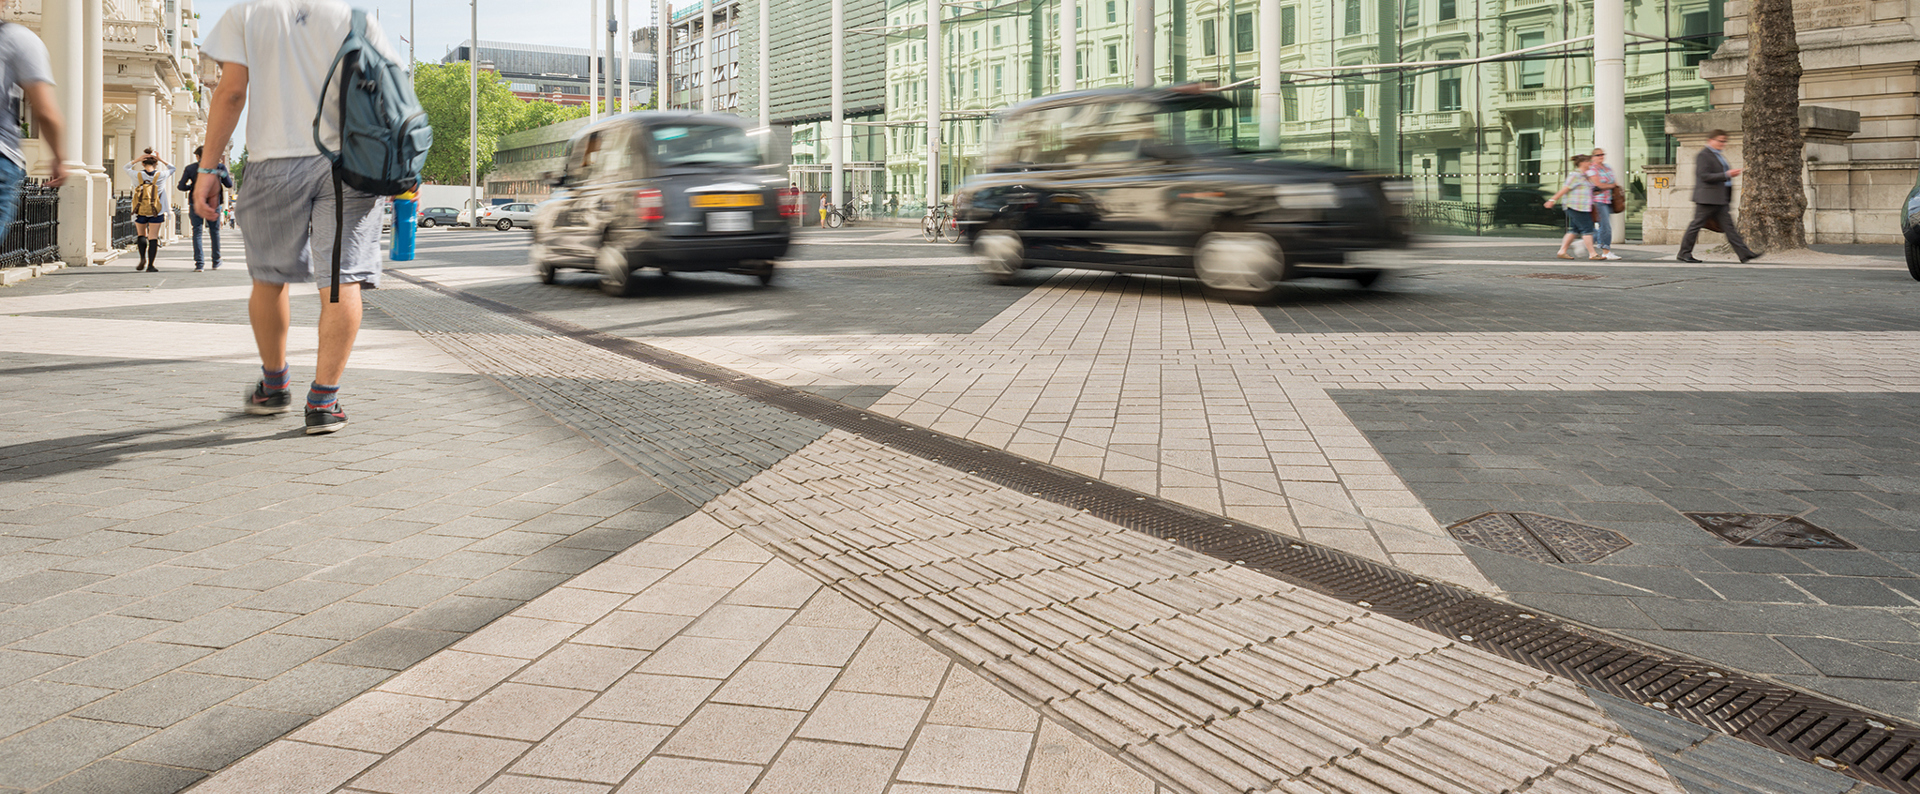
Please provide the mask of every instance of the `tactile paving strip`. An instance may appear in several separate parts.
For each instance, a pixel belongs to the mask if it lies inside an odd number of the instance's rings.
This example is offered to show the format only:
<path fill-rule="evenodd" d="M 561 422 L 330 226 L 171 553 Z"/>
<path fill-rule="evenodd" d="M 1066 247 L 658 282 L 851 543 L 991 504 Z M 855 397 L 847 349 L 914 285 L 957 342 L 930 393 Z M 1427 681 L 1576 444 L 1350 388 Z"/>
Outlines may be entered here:
<path fill-rule="evenodd" d="M 1548 619 L 1516 606 L 1338 551 L 1291 539 L 1255 527 L 897 420 L 621 337 L 597 331 L 456 290 L 400 272 L 395 276 L 540 329 L 757 401 L 1063 506 L 1086 510 L 1096 517 L 1455 638 L 1504 658 L 1547 671 L 1891 791 L 1920 794 L 1920 730 L 1886 717 L 1600 632 Z"/>

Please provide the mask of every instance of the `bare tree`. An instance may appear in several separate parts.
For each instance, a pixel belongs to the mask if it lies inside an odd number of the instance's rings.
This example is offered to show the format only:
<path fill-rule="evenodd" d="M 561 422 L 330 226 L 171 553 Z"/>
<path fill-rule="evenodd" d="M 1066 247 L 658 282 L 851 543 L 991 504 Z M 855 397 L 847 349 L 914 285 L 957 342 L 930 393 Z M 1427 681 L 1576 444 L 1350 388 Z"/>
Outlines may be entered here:
<path fill-rule="evenodd" d="M 1806 205 L 1802 178 L 1804 142 L 1799 123 L 1799 88 L 1802 72 L 1791 0 L 1752 0 L 1748 17 L 1749 43 L 1745 95 L 1742 110 L 1746 179 L 1741 192 L 1740 224 L 1751 246 L 1760 251 L 1805 248 L 1803 220 Z"/>

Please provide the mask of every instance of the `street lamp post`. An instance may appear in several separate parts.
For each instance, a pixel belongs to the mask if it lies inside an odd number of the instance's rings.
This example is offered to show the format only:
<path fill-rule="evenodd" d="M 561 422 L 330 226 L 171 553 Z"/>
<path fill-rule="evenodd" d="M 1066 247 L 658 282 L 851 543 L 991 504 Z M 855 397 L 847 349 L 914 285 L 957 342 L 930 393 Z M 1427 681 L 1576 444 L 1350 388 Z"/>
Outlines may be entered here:
<path fill-rule="evenodd" d="M 943 5 L 942 0 L 926 0 L 926 89 L 928 101 L 927 125 L 927 207 L 930 212 L 939 202 L 941 196 L 940 167 L 940 154 L 942 131 L 942 88 L 941 79 L 943 34 L 941 28 Z"/>
<path fill-rule="evenodd" d="M 1060 26 L 1061 26 L 1060 68 L 1059 83 L 1062 91 L 1072 91 L 1077 89 L 1078 70 L 1079 24 L 1079 0 L 1060 0 L 1062 7 Z"/>
<path fill-rule="evenodd" d="M 470 196 L 468 204 L 471 227 L 478 228 L 478 206 L 479 200 L 477 174 L 478 67 L 477 0 L 470 0 L 469 95 L 469 189 Z"/>
<path fill-rule="evenodd" d="M 599 114 L 598 101 L 600 67 L 599 66 L 599 48 L 600 26 L 598 5 L 596 0 L 588 0 L 590 32 L 588 54 L 588 91 L 589 123 L 597 122 Z"/>
<path fill-rule="evenodd" d="M 836 207 L 842 203 L 841 177 L 845 162 L 844 122 L 845 112 L 844 82 L 845 74 L 845 0 L 831 0 L 831 34 L 830 38 L 831 56 L 831 118 L 829 130 L 829 147 L 831 155 L 830 200 Z"/>
<path fill-rule="evenodd" d="M 621 0 L 620 27 L 619 31 L 621 58 L 621 85 L 622 99 L 620 104 L 621 112 L 631 112 L 631 78 L 632 40 L 630 16 L 631 12 L 631 0 Z"/>

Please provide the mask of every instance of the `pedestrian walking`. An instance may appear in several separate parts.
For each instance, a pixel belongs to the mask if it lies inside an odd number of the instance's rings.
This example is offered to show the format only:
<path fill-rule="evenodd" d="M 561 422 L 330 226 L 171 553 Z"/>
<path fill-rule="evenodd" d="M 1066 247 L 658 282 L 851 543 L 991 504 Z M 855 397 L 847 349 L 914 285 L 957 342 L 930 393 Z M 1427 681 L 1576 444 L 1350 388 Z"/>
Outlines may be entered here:
<path fill-rule="evenodd" d="M 1681 239 L 1677 260 L 1692 263 L 1702 262 L 1691 254 L 1702 228 L 1723 233 L 1742 264 L 1761 257 L 1748 248 L 1737 228 L 1730 211 L 1732 196 L 1732 179 L 1742 174 L 1744 169 L 1732 168 L 1723 151 L 1729 136 L 1724 130 L 1716 129 L 1709 132 L 1706 145 L 1696 157 L 1696 183 L 1693 189 L 1694 214 Z"/>
<path fill-rule="evenodd" d="M 1621 258 L 1611 251 L 1613 227 L 1611 222 L 1616 205 L 1624 206 L 1624 202 L 1616 200 L 1624 198 L 1614 171 L 1605 165 L 1605 150 L 1596 147 L 1592 152 L 1584 171 L 1593 187 L 1592 201 L 1593 205 L 1594 235 L 1602 259 L 1617 260 Z"/>
<path fill-rule="evenodd" d="M 135 271 L 158 271 L 155 262 L 160 244 L 159 240 L 170 204 L 165 188 L 174 169 L 150 147 L 136 161 L 127 163 L 124 168 L 135 180 L 132 203 L 136 232 L 136 250 L 139 260 Z"/>
<path fill-rule="evenodd" d="M 229 8 L 202 42 L 202 53 L 219 65 L 194 194 L 194 210 L 205 219 L 217 218 L 220 181 L 214 173 L 218 153 L 226 150 L 243 109 L 247 112 L 246 141 L 250 152 L 237 206 L 253 286 L 248 309 L 262 364 L 262 376 L 242 401 L 244 411 L 261 416 L 289 410 L 291 378 L 286 353 L 290 317 L 289 286 L 316 283 L 320 291 L 319 343 L 314 375 L 306 395 L 305 420 L 307 434 L 334 433 L 348 421 L 337 395 L 362 317 L 362 289 L 378 288 L 381 273 L 379 197 L 351 188 L 337 189 L 331 164 L 319 147 L 341 148 L 339 101 L 324 101 L 330 71 L 355 22 L 352 9 L 343 0 L 250 0 Z M 375 19 L 366 18 L 364 33 L 381 55 L 398 61 Z M 337 303 L 327 299 L 337 271 L 313 266 L 313 261 L 333 262 L 337 238 L 340 242 Z"/>
<path fill-rule="evenodd" d="M 194 212 L 189 212 L 190 222 L 193 230 L 194 272 L 203 272 L 205 265 L 202 230 L 211 241 L 212 269 L 218 270 L 222 263 L 220 240 L 221 217 L 217 215 L 213 218 L 204 218 Z M 196 162 L 190 163 L 180 170 L 182 175 L 177 188 L 191 197 L 199 171 L 198 159 L 203 156 L 204 146 L 194 149 Z M 223 159 L 215 156 L 216 165 L 211 173 L 217 176 L 221 186 L 215 189 L 215 205 L 225 208 L 225 189 L 233 187 L 233 181 Z"/>
<path fill-rule="evenodd" d="M 1573 168 L 1561 189 L 1545 202 L 1546 208 L 1551 208 L 1564 196 L 1568 199 L 1563 206 L 1568 222 L 1569 231 L 1563 238 L 1557 257 L 1561 259 L 1576 259 L 1569 252 L 1569 247 L 1577 238 L 1584 242 L 1590 259 L 1601 260 L 1594 238 L 1593 185 L 1586 173 L 1586 166 L 1591 157 L 1583 154 L 1571 157 Z"/>
<path fill-rule="evenodd" d="M 19 212 L 21 190 L 27 176 L 27 165 L 20 143 L 18 111 L 23 104 L 30 109 L 35 129 L 44 146 L 48 147 L 51 161 L 43 185 L 53 187 L 61 186 L 65 179 L 64 121 L 55 104 L 49 55 L 44 43 L 25 24 L 0 24 L 0 87 L 19 87 L 24 102 L 0 102 L 0 237 L 4 237 Z M 0 0 L 0 12 L 6 11 L 9 3 Z"/>

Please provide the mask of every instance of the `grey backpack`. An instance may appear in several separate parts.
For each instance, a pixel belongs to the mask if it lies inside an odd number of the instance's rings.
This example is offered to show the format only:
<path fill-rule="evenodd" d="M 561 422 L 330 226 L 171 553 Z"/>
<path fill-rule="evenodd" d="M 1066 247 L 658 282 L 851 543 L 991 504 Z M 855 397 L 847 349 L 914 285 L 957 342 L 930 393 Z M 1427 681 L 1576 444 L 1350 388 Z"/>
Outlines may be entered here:
<path fill-rule="evenodd" d="M 378 50 L 366 36 L 366 11 L 354 8 L 350 30 L 330 68 L 313 124 L 313 136 L 317 149 L 332 162 L 336 203 L 336 237 L 333 256 L 334 277 L 332 300 L 337 303 L 344 205 L 343 185 L 379 196 L 391 196 L 413 190 L 420 184 L 420 173 L 432 144 L 432 128 L 413 90 L 411 78 L 401 67 Z M 340 151 L 329 151 L 321 138 L 321 121 L 325 103 L 325 89 L 339 75 Z"/>

